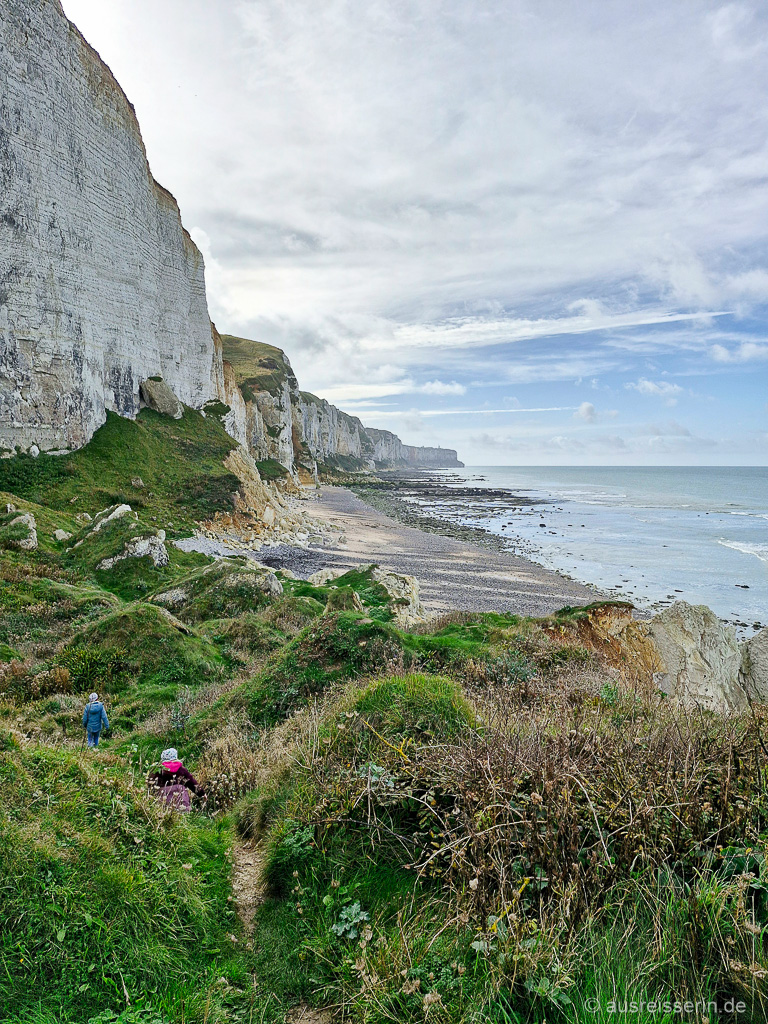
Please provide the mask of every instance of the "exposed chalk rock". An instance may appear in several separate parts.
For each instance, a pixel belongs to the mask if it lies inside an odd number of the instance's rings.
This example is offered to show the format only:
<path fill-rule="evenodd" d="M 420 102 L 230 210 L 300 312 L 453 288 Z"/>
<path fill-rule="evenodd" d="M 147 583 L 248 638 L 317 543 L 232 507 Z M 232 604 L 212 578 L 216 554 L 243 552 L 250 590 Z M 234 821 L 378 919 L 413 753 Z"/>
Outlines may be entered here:
<path fill-rule="evenodd" d="M 27 512 L 17 516 L 8 523 L 6 528 L 13 530 L 14 528 L 20 532 L 19 528 L 26 529 L 26 535 L 18 539 L 13 539 L 6 541 L 7 545 L 23 551 L 30 551 L 38 549 L 38 542 L 36 521 L 34 517 L 31 513 Z"/>
<path fill-rule="evenodd" d="M 155 604 L 171 609 L 181 608 L 186 603 L 189 598 L 188 592 L 182 587 L 176 587 L 160 594 L 154 595 L 150 600 Z"/>
<path fill-rule="evenodd" d="M 686 704 L 696 704 L 712 710 L 740 710 L 745 706 L 746 696 L 739 679 L 742 655 L 733 630 L 722 623 L 710 609 L 704 606 L 693 606 L 685 602 L 677 602 L 647 622 L 648 635 L 659 654 L 661 666 L 657 680 L 659 687 L 667 694 Z"/>
<path fill-rule="evenodd" d="M 72 538 L 72 534 L 62 529 L 57 529 L 53 535 L 55 540 L 59 542 L 64 542 Z"/>
<path fill-rule="evenodd" d="M 183 415 L 183 406 L 169 385 L 162 379 L 151 378 L 141 382 L 139 390 L 141 400 L 146 406 L 162 415 L 166 415 L 174 419 L 181 419 Z"/>
<path fill-rule="evenodd" d="M 392 599 L 393 610 L 397 624 L 405 626 L 425 620 L 426 616 L 420 600 L 420 588 L 418 580 L 412 575 L 395 573 L 376 566 L 372 572 L 373 579 L 380 583 L 387 591 Z"/>
<path fill-rule="evenodd" d="M 106 570 L 110 569 L 119 562 L 129 558 L 140 558 L 149 556 L 155 567 L 164 567 L 168 565 L 170 560 L 164 541 L 166 537 L 165 531 L 161 530 L 155 534 L 133 538 L 126 543 L 121 554 L 102 560 L 97 566 L 97 570 Z"/>
<path fill-rule="evenodd" d="M 741 645 L 740 683 L 749 699 L 761 702 L 768 702 L 768 627 L 761 630 L 750 639 Z"/>
<path fill-rule="evenodd" d="M 97 514 L 94 519 L 95 524 L 91 533 L 97 533 L 110 522 L 124 517 L 129 515 L 137 520 L 137 515 L 128 504 L 122 504 L 111 506 Z"/>
<path fill-rule="evenodd" d="M 139 411 L 139 383 L 160 374 L 184 403 L 196 407 L 215 396 L 222 369 L 207 310 L 202 256 L 183 228 L 175 199 L 152 178 L 134 110 L 106 65 L 66 17 L 58 0 L 4 0 L 0 22 L 0 123 L 6 126 L 0 151 L 0 246 L 4 267 L 0 301 L 0 446 L 10 449 L 36 446 L 45 450 L 82 446 L 104 421 L 107 409 L 132 417 Z"/>
<path fill-rule="evenodd" d="M 307 582 L 313 586 L 320 587 L 325 586 L 328 582 L 337 578 L 349 571 L 347 568 L 328 567 L 316 571 L 307 578 Z M 357 569 L 367 569 L 371 566 L 361 566 Z"/>
<path fill-rule="evenodd" d="M 185 635 L 193 635 L 193 631 L 185 624 L 178 619 L 166 608 L 161 606 L 162 607 L 158 607 L 158 611 L 166 623 Z"/>

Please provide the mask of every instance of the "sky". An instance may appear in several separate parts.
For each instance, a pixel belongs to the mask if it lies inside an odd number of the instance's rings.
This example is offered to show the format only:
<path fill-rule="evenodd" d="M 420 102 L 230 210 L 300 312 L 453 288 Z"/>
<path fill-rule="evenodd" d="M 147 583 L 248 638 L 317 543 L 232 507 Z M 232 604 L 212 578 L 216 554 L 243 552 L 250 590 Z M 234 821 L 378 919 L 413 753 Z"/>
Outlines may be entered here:
<path fill-rule="evenodd" d="M 153 175 L 178 198 L 184 222 L 205 255 L 210 313 L 220 330 L 281 346 L 291 361 L 302 386 L 411 444 L 453 446 L 468 465 L 768 464 L 768 6 L 755 0 L 729 3 L 682 0 L 365 0 L 62 0 L 65 11 L 106 61 L 136 107 Z"/>

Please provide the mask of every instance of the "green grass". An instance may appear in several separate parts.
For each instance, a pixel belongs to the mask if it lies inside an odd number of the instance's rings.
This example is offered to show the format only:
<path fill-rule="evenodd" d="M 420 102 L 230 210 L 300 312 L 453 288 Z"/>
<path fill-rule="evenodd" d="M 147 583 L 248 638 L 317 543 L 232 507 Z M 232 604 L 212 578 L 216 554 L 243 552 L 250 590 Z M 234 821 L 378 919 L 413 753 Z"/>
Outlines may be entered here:
<path fill-rule="evenodd" d="M 224 357 L 233 367 L 245 400 L 252 400 L 256 392 L 265 391 L 275 396 L 280 396 L 286 383 L 297 389 L 298 385 L 294 374 L 286 360 L 284 352 L 280 349 L 270 345 L 230 335 L 222 335 L 223 351 Z"/>
<path fill-rule="evenodd" d="M 75 513 L 86 512 L 93 516 L 110 505 L 124 503 L 145 511 L 148 526 L 153 523 L 175 535 L 192 531 L 196 521 L 232 508 L 232 494 L 238 490 L 240 480 L 223 467 L 224 458 L 237 446 L 215 417 L 205 417 L 186 406 L 183 418 L 177 421 L 144 408 L 134 422 L 107 412 L 107 420 L 85 447 L 66 456 L 41 455 L 35 459 L 24 454 L 0 461 L 0 489 L 56 512 L 65 512 L 68 525 Z M 131 480 L 141 478 L 145 487 L 134 487 Z"/>
<path fill-rule="evenodd" d="M 84 693 L 93 688 L 111 698 L 110 721 L 114 730 L 129 731 L 154 711 L 173 703 L 183 686 L 194 690 L 227 672 L 228 666 L 219 649 L 205 637 L 185 634 L 173 626 L 160 609 L 148 604 L 136 603 L 108 615 L 75 635 L 58 657 L 58 661 L 69 669 L 78 688 Z"/>
<path fill-rule="evenodd" d="M 262 480 L 267 482 L 285 478 L 289 476 L 288 469 L 275 459 L 268 459 L 255 462 Z"/>
<path fill-rule="evenodd" d="M 393 619 L 392 600 L 385 587 L 373 578 L 373 570 L 377 567 L 373 565 L 366 568 L 351 570 L 321 586 L 316 586 L 304 580 L 284 578 L 282 580 L 285 591 L 298 597 L 312 598 L 326 604 L 335 591 L 344 591 L 358 594 L 369 616 L 383 622 L 389 622 Z"/>
<path fill-rule="evenodd" d="M 239 929 L 228 895 L 227 829 L 197 815 L 164 817 L 155 803 L 144 794 L 143 778 L 133 784 L 123 765 L 108 758 L 35 748 L 0 751 L 0 863 L 5 884 L 0 887 L 0 1003 L 5 1021 L 48 1013 L 55 1021 L 79 1024 L 107 1008 L 118 1013 L 126 1007 L 126 990 L 132 1002 L 147 1000 L 171 1020 L 184 1004 L 186 1021 L 201 1020 L 209 994 L 215 1006 L 225 1001 L 218 977 L 241 989 L 247 985 L 243 957 L 227 935 Z"/>
<path fill-rule="evenodd" d="M 236 703 L 247 708 L 251 721 L 271 726 L 342 680 L 381 668 L 387 661 L 400 656 L 403 647 L 398 632 L 390 627 L 352 613 L 343 613 L 323 617 L 306 628 L 272 659 L 271 664 L 253 681 L 243 686 L 236 695 Z"/>
<path fill-rule="evenodd" d="M 355 699 L 354 710 L 375 728 L 378 735 L 389 738 L 401 738 L 407 736 L 428 736 L 435 740 L 449 741 L 476 724 L 476 716 L 456 682 L 448 678 L 416 674 L 403 676 L 390 676 L 371 685 Z"/>

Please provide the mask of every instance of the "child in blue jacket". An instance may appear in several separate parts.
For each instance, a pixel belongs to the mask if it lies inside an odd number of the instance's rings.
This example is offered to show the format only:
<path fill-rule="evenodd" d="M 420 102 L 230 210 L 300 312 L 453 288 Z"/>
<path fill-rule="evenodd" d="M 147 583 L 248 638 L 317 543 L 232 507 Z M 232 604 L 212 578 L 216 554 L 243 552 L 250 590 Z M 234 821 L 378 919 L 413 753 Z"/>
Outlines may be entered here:
<path fill-rule="evenodd" d="M 83 725 L 87 732 L 87 741 L 89 747 L 98 747 L 100 732 L 102 728 L 110 728 L 104 705 L 99 701 L 98 694 L 94 692 L 89 695 L 89 701 L 85 708 L 83 715 Z"/>

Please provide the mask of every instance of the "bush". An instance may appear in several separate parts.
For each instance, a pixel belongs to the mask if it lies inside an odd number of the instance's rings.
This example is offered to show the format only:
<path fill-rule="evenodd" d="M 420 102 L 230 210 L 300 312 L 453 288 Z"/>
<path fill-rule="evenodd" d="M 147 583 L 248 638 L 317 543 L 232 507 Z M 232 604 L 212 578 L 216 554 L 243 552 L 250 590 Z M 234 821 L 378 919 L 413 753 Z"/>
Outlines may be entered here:
<path fill-rule="evenodd" d="M 274 724 L 305 704 L 314 696 L 319 695 L 335 682 L 370 671 L 383 669 L 386 665 L 403 666 L 403 651 L 398 633 L 385 625 L 347 613 L 322 618 L 305 629 L 279 653 L 263 673 L 240 693 L 240 699 L 246 701 L 251 720 L 261 724 Z"/>

